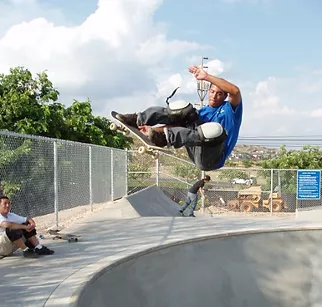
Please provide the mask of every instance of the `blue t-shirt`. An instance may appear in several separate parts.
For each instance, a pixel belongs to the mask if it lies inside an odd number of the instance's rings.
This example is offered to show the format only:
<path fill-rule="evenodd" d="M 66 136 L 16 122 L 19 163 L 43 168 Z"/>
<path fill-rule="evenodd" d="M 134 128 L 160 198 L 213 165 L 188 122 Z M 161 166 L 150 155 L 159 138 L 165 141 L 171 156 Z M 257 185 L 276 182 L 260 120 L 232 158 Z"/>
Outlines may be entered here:
<path fill-rule="evenodd" d="M 227 135 L 225 142 L 225 147 L 223 156 L 218 165 L 218 168 L 222 167 L 228 157 L 231 153 L 237 142 L 242 119 L 243 108 L 242 101 L 240 103 L 234 110 L 229 101 L 225 101 L 222 105 L 218 107 L 214 107 L 206 106 L 199 110 L 199 118 L 204 122 L 216 122 L 221 124 L 226 131 Z"/>

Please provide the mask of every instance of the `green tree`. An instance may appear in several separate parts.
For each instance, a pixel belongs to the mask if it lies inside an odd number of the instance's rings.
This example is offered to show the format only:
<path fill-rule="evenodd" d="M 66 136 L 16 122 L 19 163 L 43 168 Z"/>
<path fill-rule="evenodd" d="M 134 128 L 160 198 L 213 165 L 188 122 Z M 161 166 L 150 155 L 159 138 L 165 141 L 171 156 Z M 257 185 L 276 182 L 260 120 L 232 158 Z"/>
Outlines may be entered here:
<path fill-rule="evenodd" d="M 4 138 L 0 138 L 0 149 L 1 153 L 0 158 L 0 176 L 2 180 L 1 183 L 3 186 L 4 194 L 11 198 L 17 191 L 21 190 L 22 184 L 17 175 L 17 171 L 21 172 L 21 168 L 16 167 L 20 164 L 21 159 L 30 153 L 31 149 L 31 140 L 26 140 L 22 142 L 17 146 L 7 142 Z"/>
<path fill-rule="evenodd" d="M 193 165 L 184 163 L 177 163 L 174 168 L 174 171 L 175 175 L 184 179 L 188 182 L 197 181 L 195 180 L 201 179 L 201 171 Z"/>
<path fill-rule="evenodd" d="M 263 168 L 286 169 L 322 169 L 322 151 L 316 146 L 306 145 L 302 147 L 302 150 L 286 150 L 284 145 L 280 147 L 280 152 L 278 158 L 269 159 L 261 162 L 260 164 Z"/>
<path fill-rule="evenodd" d="M 59 94 L 57 90 L 53 88 L 52 84 L 45 73 L 37 74 L 37 77 L 33 80 L 31 72 L 18 66 L 17 68 L 10 69 L 10 74 L 6 75 L 0 73 L 0 101 L 1 105 L 0 112 L 0 129 L 5 129 L 16 132 L 39 135 L 47 131 L 47 123 L 46 121 L 50 113 L 49 106 L 46 104 L 57 100 Z"/>
<path fill-rule="evenodd" d="M 253 161 L 251 160 L 242 160 L 242 163 L 245 168 L 249 168 L 252 167 L 253 163 Z"/>
<path fill-rule="evenodd" d="M 132 139 L 109 129 L 110 121 L 102 117 L 97 117 L 92 114 L 91 104 L 89 100 L 82 102 L 75 100 L 70 107 L 66 108 L 63 104 L 57 102 L 60 93 L 55 88 L 45 72 L 38 73 L 34 79 L 29 70 L 19 67 L 10 69 L 9 75 L 0 74 L 0 129 L 27 134 L 56 138 L 93 144 L 119 148 L 129 148 L 132 141 Z"/>
<path fill-rule="evenodd" d="M 274 169 L 273 180 L 273 188 L 275 189 L 281 187 L 282 191 L 287 192 L 295 193 L 296 189 L 297 174 L 296 169 L 322 169 L 322 152 L 318 147 L 314 146 L 306 145 L 302 147 L 302 150 L 286 150 L 285 146 L 281 146 L 279 156 L 276 158 L 265 160 L 258 164 L 265 169 Z M 266 188 L 269 188 L 271 184 L 271 175 L 270 171 L 264 170 L 260 172 L 261 176 L 267 178 Z"/>
<path fill-rule="evenodd" d="M 238 167 L 238 162 L 236 161 L 227 160 L 225 164 L 225 166 L 230 167 Z"/>
<path fill-rule="evenodd" d="M 122 134 L 109 129 L 110 122 L 106 118 L 93 115 L 90 101 L 79 102 L 75 100 L 67 109 L 63 104 L 57 102 L 59 95 L 45 72 L 37 74 L 34 79 L 30 71 L 21 67 L 11 69 L 8 75 L 0 74 L 0 129 L 26 134 L 48 137 L 119 148 L 129 148 L 133 140 Z M 0 163 L 0 179 L 4 186 L 4 193 L 10 197 L 15 205 L 16 212 L 24 214 L 45 214 L 43 209 L 52 208 L 53 198 L 53 181 L 54 176 L 53 153 L 53 143 L 34 140 L 25 140 L 19 137 L 13 138 L 2 135 L 0 141 L 1 158 Z M 76 164 L 82 162 L 81 155 L 70 159 L 68 155 L 61 155 L 59 162 L 62 165 L 60 171 L 67 174 Z"/>
<path fill-rule="evenodd" d="M 244 179 L 248 179 L 248 176 L 246 172 L 241 170 L 235 169 L 237 170 L 229 169 L 223 169 L 220 173 L 218 177 L 220 179 L 227 179 L 231 182 L 234 178 Z"/>

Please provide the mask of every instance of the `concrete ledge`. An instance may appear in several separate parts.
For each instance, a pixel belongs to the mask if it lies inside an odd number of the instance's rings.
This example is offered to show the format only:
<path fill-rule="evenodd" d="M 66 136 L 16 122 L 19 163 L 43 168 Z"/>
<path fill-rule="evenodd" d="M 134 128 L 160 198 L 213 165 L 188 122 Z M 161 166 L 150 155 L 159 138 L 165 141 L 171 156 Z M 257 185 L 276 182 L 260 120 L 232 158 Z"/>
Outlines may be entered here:
<path fill-rule="evenodd" d="M 322 205 L 320 206 L 319 206 L 308 208 L 302 208 L 296 209 L 296 219 L 299 220 L 305 220 L 318 221 L 322 221 Z"/>

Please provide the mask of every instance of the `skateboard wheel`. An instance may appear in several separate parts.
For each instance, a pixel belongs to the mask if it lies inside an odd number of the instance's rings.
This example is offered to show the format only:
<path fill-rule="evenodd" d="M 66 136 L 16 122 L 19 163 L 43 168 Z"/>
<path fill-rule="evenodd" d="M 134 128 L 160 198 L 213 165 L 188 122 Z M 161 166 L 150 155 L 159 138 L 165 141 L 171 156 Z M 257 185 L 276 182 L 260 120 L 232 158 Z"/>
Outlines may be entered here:
<path fill-rule="evenodd" d="M 141 154 L 145 153 L 147 151 L 146 148 L 147 147 L 141 146 L 140 146 L 138 150 L 138 153 Z"/>
<path fill-rule="evenodd" d="M 117 125 L 114 123 L 113 122 L 110 126 L 110 130 L 114 131 L 117 130 Z"/>
<path fill-rule="evenodd" d="M 78 242 L 78 239 L 76 238 L 69 238 L 68 241 L 68 242 L 72 243 L 70 242 Z"/>
<path fill-rule="evenodd" d="M 155 152 L 154 155 L 153 155 L 155 160 L 159 158 L 159 153 L 157 152 Z"/>
<path fill-rule="evenodd" d="M 123 136 L 124 135 L 126 136 L 130 134 L 129 130 L 124 130 L 123 132 Z"/>

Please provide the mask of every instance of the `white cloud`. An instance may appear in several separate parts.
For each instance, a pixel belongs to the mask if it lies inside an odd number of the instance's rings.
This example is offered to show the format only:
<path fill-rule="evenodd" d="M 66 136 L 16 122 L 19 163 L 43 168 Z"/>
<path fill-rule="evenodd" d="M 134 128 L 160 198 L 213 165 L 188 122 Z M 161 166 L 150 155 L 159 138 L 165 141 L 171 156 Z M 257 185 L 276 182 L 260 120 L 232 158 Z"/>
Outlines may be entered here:
<path fill-rule="evenodd" d="M 270 77 L 253 85 L 249 84 L 242 90 L 244 105 L 244 110 L 243 123 L 241 129 L 241 135 L 245 136 L 250 135 L 254 135 L 258 136 L 263 135 L 269 136 L 292 135 L 302 135 L 319 134 L 322 128 L 321 123 L 322 109 L 315 107 L 320 104 L 318 98 L 315 104 L 315 99 L 302 91 L 304 83 L 306 85 L 311 78 L 310 74 L 302 78 L 295 76 L 290 79 L 285 79 L 274 77 Z M 322 93 L 322 88 L 318 95 L 319 98 Z"/>
<path fill-rule="evenodd" d="M 230 65 L 225 63 L 217 59 L 204 63 L 206 64 L 204 65 L 208 67 L 207 71 L 209 72 L 209 73 L 214 75 L 217 76 L 221 75 L 224 71 L 227 71 L 230 67 Z"/>
<path fill-rule="evenodd" d="M 188 94 L 196 93 L 196 80 L 191 74 L 187 73 L 176 73 L 165 79 L 161 80 L 157 85 L 157 87 L 158 87 L 156 96 L 159 98 L 169 96 L 175 88 L 179 87 L 181 88 L 177 91 L 176 95 Z"/>
<path fill-rule="evenodd" d="M 176 92 L 180 95 L 181 94 L 189 95 L 197 93 L 197 85 L 196 80 L 193 75 L 189 73 L 187 68 L 186 72 L 181 73 L 167 74 L 163 79 L 159 81 L 158 86 L 158 90 L 157 97 L 163 97 L 169 95 L 177 86 L 181 89 Z M 219 76 L 231 66 L 226 64 L 219 60 L 215 59 L 208 62 L 204 62 L 204 66 L 208 66 L 207 71 L 212 74 Z M 201 65 L 201 57 L 189 57 L 190 63 L 187 65 Z"/>
<path fill-rule="evenodd" d="M 310 112 L 310 114 L 311 117 L 319 117 L 317 118 L 322 117 L 322 109 L 317 109 Z"/>
<path fill-rule="evenodd" d="M 250 103 L 254 111 L 254 117 L 264 117 L 268 115 L 277 114 L 292 114 L 296 111 L 294 109 L 286 105 L 282 105 L 281 99 L 277 91 L 278 81 L 275 77 L 269 77 L 266 81 L 262 81 L 258 83 L 256 87 L 254 92 L 250 92 L 249 95 Z"/>
<path fill-rule="evenodd" d="M 7 72 L 10 67 L 21 65 L 36 73 L 47 69 L 50 78 L 61 93 L 60 102 L 69 105 L 74 98 L 79 100 L 91 98 L 94 114 L 108 117 L 111 109 L 127 113 L 138 111 L 154 105 L 165 105 L 165 100 L 176 87 L 180 87 L 176 95 L 176 100 L 184 97 L 190 101 L 198 100 L 196 81 L 188 71 L 188 66 L 192 64 L 200 65 L 201 57 L 194 54 L 206 55 L 211 48 L 193 41 L 169 40 L 163 26 L 155 22 L 153 18 L 154 13 L 162 3 L 162 0 L 99 0 L 97 10 L 80 24 L 72 25 L 59 9 L 45 6 L 36 0 L 13 0 L 0 4 L 0 72 Z M 321 118 L 320 99 L 322 92 L 321 83 L 319 79 L 321 70 L 317 68 L 311 74 L 315 74 L 312 82 L 308 82 L 309 78 L 299 78 L 285 81 L 280 78 L 272 77 L 255 84 L 247 80 L 228 80 L 242 87 L 244 106 L 244 117 L 241 135 L 261 135 L 300 134 L 321 131 Z M 230 78 L 233 74 L 230 64 L 211 58 L 205 62 L 209 72 L 221 77 L 228 71 Z M 181 59 L 180 65 L 187 65 L 181 70 L 174 69 L 173 62 Z M 307 100 L 308 91 L 312 94 L 315 99 Z"/>
<path fill-rule="evenodd" d="M 311 94 L 318 93 L 322 92 L 322 78 L 320 79 L 314 80 L 313 82 L 307 83 L 302 85 L 301 88 L 302 92 L 307 94 Z"/>
<path fill-rule="evenodd" d="M 76 26 L 60 26 L 46 18 L 40 17 L 18 23 L 12 26 L 8 30 L 0 39 L 0 72 L 7 72 L 10 67 L 21 65 L 35 72 L 46 70 L 50 78 L 61 93 L 62 102 L 69 105 L 75 97 L 86 99 L 88 96 L 92 101 L 95 113 L 100 113 L 108 107 L 101 102 L 109 104 L 109 110 L 118 108 L 116 103 L 122 96 L 125 101 L 130 101 L 134 94 L 142 97 L 146 94 L 157 90 L 156 82 L 160 82 L 160 75 L 171 60 L 180 55 L 185 55 L 203 48 L 199 43 L 176 40 L 169 40 L 163 29 L 154 22 L 153 15 L 158 6 L 162 4 L 162 0 L 98 0 L 98 9 L 81 24 Z M 33 5 L 37 5 L 37 1 L 32 1 Z M 138 110 L 142 107 L 137 105 Z"/>

